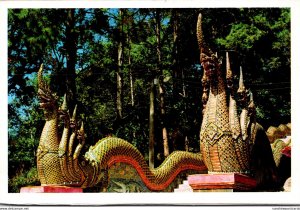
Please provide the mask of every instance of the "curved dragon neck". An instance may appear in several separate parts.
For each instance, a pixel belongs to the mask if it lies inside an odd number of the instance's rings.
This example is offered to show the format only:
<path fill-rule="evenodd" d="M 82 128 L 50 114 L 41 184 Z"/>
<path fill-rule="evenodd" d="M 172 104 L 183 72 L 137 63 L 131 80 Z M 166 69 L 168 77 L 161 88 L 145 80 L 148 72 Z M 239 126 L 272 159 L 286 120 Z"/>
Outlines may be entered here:
<path fill-rule="evenodd" d="M 208 99 L 202 122 L 201 128 L 200 139 L 200 148 L 203 158 L 208 169 L 210 173 L 227 172 L 242 172 L 243 168 L 239 159 L 238 150 L 236 146 L 236 143 L 233 137 L 233 129 L 231 129 L 235 127 L 235 123 L 239 121 L 235 116 L 236 112 L 235 101 L 231 96 L 230 106 L 231 112 L 229 112 L 229 108 L 227 104 L 226 93 L 226 87 L 225 80 L 219 71 L 215 80 L 210 82 L 210 90 Z"/>
<path fill-rule="evenodd" d="M 224 80 L 220 74 L 218 74 L 217 79 L 216 81 L 211 81 L 210 84 L 210 89 L 207 103 L 203 119 L 202 126 L 201 130 L 205 131 L 204 130 L 209 124 L 213 123 L 224 131 L 229 129 L 228 123 L 229 119 L 228 112 L 228 108 L 226 102 L 226 93 L 225 84 Z"/>
<path fill-rule="evenodd" d="M 53 109 L 50 117 L 47 117 L 47 119 L 41 135 L 39 146 L 37 152 L 37 168 L 40 179 L 42 185 L 64 185 L 65 180 L 62 174 L 60 165 L 58 148 L 59 150 L 58 127 L 58 116 L 57 109 Z"/>
<path fill-rule="evenodd" d="M 49 149 L 57 151 L 59 146 L 58 131 L 58 115 L 57 110 L 54 110 L 50 117 L 47 118 L 41 134 L 39 146 L 40 145 L 47 147 Z"/>

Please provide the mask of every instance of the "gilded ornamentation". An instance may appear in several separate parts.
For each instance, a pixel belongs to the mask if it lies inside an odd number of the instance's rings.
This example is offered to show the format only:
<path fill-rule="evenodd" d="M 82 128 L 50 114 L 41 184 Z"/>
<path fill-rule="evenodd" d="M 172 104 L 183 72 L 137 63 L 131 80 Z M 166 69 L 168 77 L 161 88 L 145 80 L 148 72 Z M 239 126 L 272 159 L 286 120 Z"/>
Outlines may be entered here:
<path fill-rule="evenodd" d="M 110 137 L 99 140 L 93 147 L 92 145 L 86 153 L 82 157 L 80 153 L 85 143 L 85 136 L 83 122 L 80 128 L 77 128 L 76 119 L 76 106 L 71 117 L 69 114 L 65 96 L 62 106 L 58 108 L 56 95 L 52 94 L 48 86 L 44 81 L 42 75 L 43 66 L 41 66 L 38 76 L 40 106 L 44 111 L 46 122 L 41 135 L 39 146 L 37 152 L 37 166 L 40 179 L 42 185 L 58 185 L 75 186 L 83 188 L 90 187 L 102 184 L 103 189 L 107 188 L 108 171 L 111 166 L 116 163 L 126 163 L 134 167 L 147 188 L 153 191 L 163 191 L 169 186 L 179 173 L 186 170 L 194 170 L 200 172 L 206 172 L 207 169 L 203 162 L 200 154 L 178 151 L 171 153 L 158 168 L 150 169 L 147 164 L 142 155 L 133 145 L 122 139 Z M 61 139 L 58 139 L 58 123 L 59 119 L 63 119 L 64 125 L 63 131 Z M 122 189 L 123 184 L 118 184 Z"/>

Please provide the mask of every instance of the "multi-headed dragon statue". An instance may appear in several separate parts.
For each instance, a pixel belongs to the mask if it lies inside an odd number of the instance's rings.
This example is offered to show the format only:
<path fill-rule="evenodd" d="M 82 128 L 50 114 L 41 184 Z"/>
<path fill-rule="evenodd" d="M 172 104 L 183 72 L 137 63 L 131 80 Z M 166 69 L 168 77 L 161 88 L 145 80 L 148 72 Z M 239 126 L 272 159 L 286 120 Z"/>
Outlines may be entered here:
<path fill-rule="evenodd" d="M 226 80 L 220 68 L 221 64 L 216 55 L 212 53 L 210 49 L 206 47 L 203 39 L 201 25 L 201 15 L 199 15 L 197 27 L 197 36 L 200 49 L 200 61 L 204 69 L 203 82 L 203 119 L 200 136 L 200 146 L 201 154 L 197 154 L 180 151 L 176 151 L 169 155 L 160 167 L 153 169 L 149 168 L 141 153 L 132 145 L 126 141 L 115 137 L 108 137 L 100 140 L 86 152 L 84 156 L 79 155 L 85 143 L 84 125 L 77 127 L 76 116 L 76 106 L 70 117 L 65 97 L 62 106 L 58 106 L 58 97 L 52 93 L 49 87 L 45 82 L 42 75 L 43 66 L 39 67 L 38 78 L 40 106 L 44 111 L 46 122 L 42 132 L 37 153 L 37 165 L 39 177 L 42 185 L 52 185 L 75 186 L 83 188 L 91 187 L 108 180 L 107 172 L 114 163 L 122 162 L 131 165 L 135 168 L 145 185 L 152 191 L 163 191 L 176 177 L 182 171 L 191 169 L 199 172 L 220 173 L 243 173 L 251 175 L 252 170 L 259 181 L 260 177 L 269 177 L 272 172 L 264 170 L 265 164 L 256 164 L 257 162 L 269 164 L 270 162 L 264 160 L 271 158 L 274 162 L 270 148 L 260 145 L 266 145 L 265 139 L 258 136 L 263 130 L 255 121 L 255 109 L 250 92 L 245 89 L 241 75 L 238 92 L 242 99 L 243 106 L 240 118 L 238 117 L 237 104 L 234 95 L 234 89 L 232 81 L 232 72 L 230 68 L 229 58 L 227 55 L 227 67 Z M 58 133 L 59 119 L 63 119 L 64 127 L 60 139 Z M 228 106 L 226 92 L 226 86 L 230 92 Z"/>
<path fill-rule="evenodd" d="M 256 122 L 256 112 L 252 92 L 244 86 L 242 70 L 240 68 L 240 75 L 239 86 L 236 93 L 239 97 L 242 110 L 239 117 L 238 113 L 237 104 L 233 82 L 233 74 L 230 65 L 229 56 L 226 52 L 226 73 L 222 72 L 221 63 L 217 56 L 217 53 L 213 53 L 211 49 L 205 45 L 202 29 L 202 15 L 199 13 L 197 25 L 197 38 L 200 51 L 200 61 L 204 71 L 202 80 L 203 92 L 202 98 L 203 106 L 203 118 L 200 135 L 200 150 L 209 173 L 242 173 L 247 174 L 256 178 L 258 186 L 264 188 L 275 187 L 277 172 L 271 148 L 270 143 L 264 130 L 260 124 Z M 227 96 L 229 92 L 229 103 Z"/>
<path fill-rule="evenodd" d="M 110 166 L 117 162 L 122 162 L 132 165 L 136 170 L 142 179 L 145 185 L 152 191 L 162 191 L 168 186 L 181 171 L 192 169 L 199 171 L 206 171 L 206 167 L 203 163 L 201 155 L 187 152 L 179 151 L 174 152 L 164 161 L 160 167 L 153 169 L 149 168 L 141 153 L 132 145 L 126 141 L 118 138 L 108 137 L 100 140 L 86 152 L 83 159 L 80 155 L 81 150 L 85 142 L 83 124 L 77 130 L 76 117 L 76 106 L 71 118 L 68 114 L 65 97 L 62 106 L 58 109 L 57 98 L 51 91 L 48 86 L 44 81 L 42 75 L 43 66 L 41 66 L 38 75 L 38 82 L 39 86 L 38 95 L 40 99 L 40 106 L 43 108 L 46 122 L 41 135 L 39 146 L 37 152 L 37 165 L 39 177 L 42 185 L 54 185 L 75 186 L 83 188 L 94 186 L 102 181 L 106 181 L 107 172 Z M 60 140 L 58 136 L 58 130 L 59 116 L 63 116 L 65 126 Z"/>

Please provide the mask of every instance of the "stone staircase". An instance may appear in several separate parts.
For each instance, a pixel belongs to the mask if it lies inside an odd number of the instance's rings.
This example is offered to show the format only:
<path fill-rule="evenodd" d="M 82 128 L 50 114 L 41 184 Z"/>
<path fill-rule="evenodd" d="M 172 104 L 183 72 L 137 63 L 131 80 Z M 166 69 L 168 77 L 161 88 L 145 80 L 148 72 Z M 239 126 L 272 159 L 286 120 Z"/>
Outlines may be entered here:
<path fill-rule="evenodd" d="M 174 191 L 175 193 L 180 192 L 178 193 L 185 192 L 193 192 L 193 190 L 188 183 L 188 180 L 184 180 L 183 183 L 178 186 L 178 188 L 175 188 Z"/>

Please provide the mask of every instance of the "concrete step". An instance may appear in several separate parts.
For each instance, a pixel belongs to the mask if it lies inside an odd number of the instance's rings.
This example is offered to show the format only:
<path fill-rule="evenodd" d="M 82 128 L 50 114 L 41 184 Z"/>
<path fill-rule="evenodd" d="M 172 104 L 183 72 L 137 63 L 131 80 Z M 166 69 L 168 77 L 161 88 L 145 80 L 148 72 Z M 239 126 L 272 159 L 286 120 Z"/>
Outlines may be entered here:
<path fill-rule="evenodd" d="M 193 192 L 192 188 L 189 186 L 188 181 L 189 180 L 184 180 L 183 183 L 178 186 L 178 188 L 174 189 L 174 192 Z"/>

